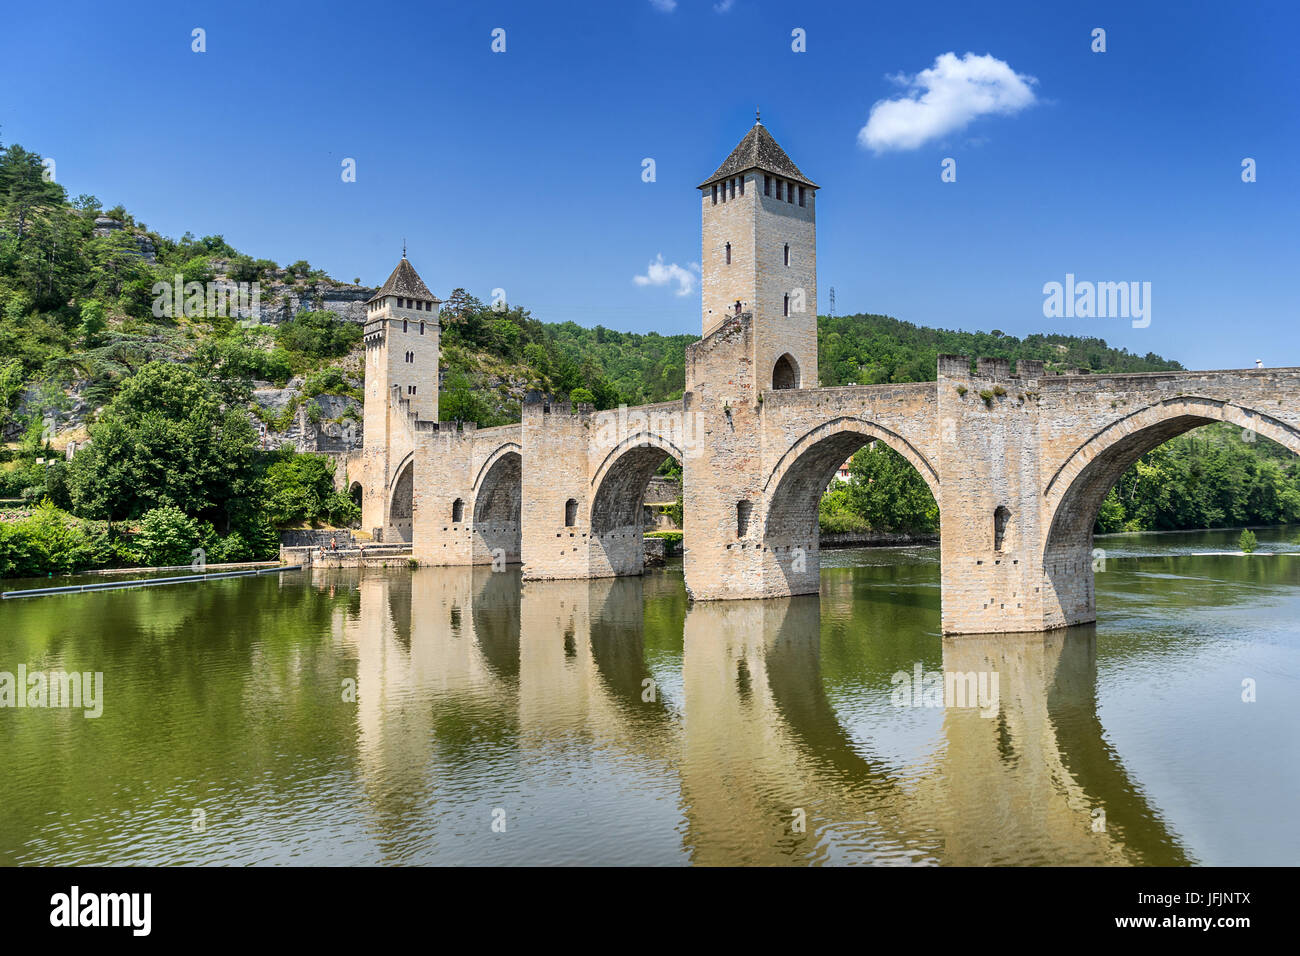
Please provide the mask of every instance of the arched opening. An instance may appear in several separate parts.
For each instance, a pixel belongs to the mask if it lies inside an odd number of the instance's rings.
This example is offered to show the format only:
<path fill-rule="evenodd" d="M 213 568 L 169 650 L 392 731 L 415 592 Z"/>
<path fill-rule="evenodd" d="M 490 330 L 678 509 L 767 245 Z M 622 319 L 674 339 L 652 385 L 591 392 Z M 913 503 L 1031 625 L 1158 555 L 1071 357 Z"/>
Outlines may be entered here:
<path fill-rule="evenodd" d="M 499 451 L 482 475 L 475 493 L 473 519 L 474 536 L 473 563 L 491 563 L 503 561 L 509 564 L 520 563 L 521 545 L 522 457 L 517 450 Z"/>
<path fill-rule="evenodd" d="M 462 523 L 464 519 L 464 502 L 462 498 L 457 498 L 453 501 L 452 508 L 452 515 L 451 519 L 453 523 Z"/>
<path fill-rule="evenodd" d="M 786 353 L 777 360 L 773 369 L 772 384 L 772 389 L 794 389 L 800 386 L 798 365 L 790 354 Z"/>
<path fill-rule="evenodd" d="M 1043 614 L 1046 627 L 1095 621 L 1094 532 L 1109 494 L 1137 462 L 1172 440 L 1198 427 L 1224 422 L 1246 430 L 1233 440 L 1254 443 L 1263 437 L 1295 453 L 1300 453 L 1300 430 L 1260 413 L 1210 399 L 1180 396 L 1135 412 L 1103 429 L 1074 451 L 1054 473 L 1044 492 L 1050 523 L 1043 554 Z M 1226 513 L 1216 526 L 1233 527 L 1240 523 Z M 1130 496 L 1132 506 L 1142 506 L 1141 496 Z"/>
<path fill-rule="evenodd" d="M 348 497 L 357 508 L 359 515 L 356 521 L 352 523 L 352 528 L 360 528 L 360 516 L 363 500 L 363 490 L 360 482 L 355 481 L 350 484 L 348 491 Z"/>
<path fill-rule="evenodd" d="M 999 505 L 994 511 L 994 550 L 1000 552 L 1004 550 L 1007 528 L 1011 514 L 1008 508 Z"/>
<path fill-rule="evenodd" d="M 828 422 L 807 433 L 793 444 L 766 479 L 767 506 L 760 529 L 752 528 L 757 516 L 751 517 L 750 536 L 756 530 L 762 535 L 765 569 L 783 575 L 792 594 L 815 593 L 820 589 L 820 550 L 823 527 L 846 543 L 875 533 L 904 534 L 923 540 L 938 534 L 938 476 L 932 465 L 904 437 L 857 418 L 842 418 Z M 837 481 L 836 474 L 860 452 L 844 481 Z"/>
<path fill-rule="evenodd" d="M 408 461 L 401 471 L 393 487 L 389 510 L 388 530 L 386 536 L 391 535 L 393 540 L 408 543 L 412 542 L 413 522 L 413 461 Z"/>
<path fill-rule="evenodd" d="M 573 527 L 576 525 L 578 506 L 577 499 L 571 498 L 565 502 L 564 522 L 566 527 Z"/>
<path fill-rule="evenodd" d="M 646 432 L 630 437 L 611 453 L 593 481 L 594 491 L 592 498 L 589 545 L 591 577 L 639 574 L 644 570 L 644 534 L 643 515 L 646 492 L 651 479 L 666 459 L 674 459 L 680 464 L 682 456 L 678 449 L 657 435 Z"/>
<path fill-rule="evenodd" d="M 737 538 L 743 538 L 747 536 L 749 528 L 750 518 L 752 514 L 753 506 L 752 502 L 747 500 L 742 500 L 737 503 L 736 509 L 737 517 L 736 534 Z"/>

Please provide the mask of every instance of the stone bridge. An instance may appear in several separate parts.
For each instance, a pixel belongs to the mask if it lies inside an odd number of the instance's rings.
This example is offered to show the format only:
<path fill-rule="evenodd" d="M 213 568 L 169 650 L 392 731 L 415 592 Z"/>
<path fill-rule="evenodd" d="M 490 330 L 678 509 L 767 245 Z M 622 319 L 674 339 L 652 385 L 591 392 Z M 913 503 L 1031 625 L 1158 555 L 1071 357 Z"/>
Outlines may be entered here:
<path fill-rule="evenodd" d="M 642 571 L 642 505 L 648 480 L 668 457 L 683 468 L 685 585 L 695 601 L 778 597 L 819 591 L 818 502 L 840 464 L 868 442 L 882 442 L 915 466 L 939 504 L 944 633 L 1035 632 L 1095 620 L 1092 530 L 1103 498 L 1120 475 L 1144 453 L 1197 425 L 1226 421 L 1300 452 L 1300 368 L 1110 375 L 1047 375 L 1041 362 L 940 355 L 935 382 L 818 388 L 814 212 L 818 192 L 759 123 L 701 189 L 703 221 L 702 339 L 687 348 L 684 395 L 680 401 L 606 412 L 530 395 L 519 424 L 486 429 L 438 421 L 439 304 L 405 258 L 367 306 L 365 451 L 348 465 L 363 500 L 363 528 L 384 539 L 412 541 L 414 560 L 428 565 L 522 564 L 524 579 L 572 579 L 635 575 Z"/>
<path fill-rule="evenodd" d="M 1041 364 L 1022 361 L 1014 375 L 1005 360 L 941 356 L 937 382 L 810 389 L 764 389 L 752 394 L 713 359 L 723 350 L 707 339 L 691 350 L 691 388 L 680 402 L 607 411 L 530 397 L 520 424 L 489 429 L 425 422 L 386 494 L 392 529 L 413 512 L 413 557 L 428 565 L 523 564 L 524 579 L 598 578 L 642 573 L 642 504 L 647 483 L 667 457 L 683 465 L 686 586 L 695 601 L 813 594 L 819 590 L 818 503 L 839 465 L 865 444 L 880 441 L 908 460 L 927 483 L 940 508 L 944 630 L 947 634 L 1034 631 L 1095 620 L 1092 530 L 1103 498 L 1121 474 L 1142 455 L 1181 432 L 1212 422 L 1229 422 L 1300 452 L 1300 369 L 1064 376 L 1044 374 Z M 750 316 L 742 314 L 717 332 L 743 351 Z"/>

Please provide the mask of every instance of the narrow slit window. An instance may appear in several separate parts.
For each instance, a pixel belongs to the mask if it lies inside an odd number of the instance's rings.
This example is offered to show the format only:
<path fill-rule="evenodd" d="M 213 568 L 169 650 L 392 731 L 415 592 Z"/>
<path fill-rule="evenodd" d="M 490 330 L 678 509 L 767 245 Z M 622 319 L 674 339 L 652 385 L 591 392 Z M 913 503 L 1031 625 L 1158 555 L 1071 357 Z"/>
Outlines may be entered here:
<path fill-rule="evenodd" d="M 737 538 L 743 538 L 747 535 L 749 523 L 752 512 L 752 502 L 746 500 L 742 500 L 737 503 Z"/>
<path fill-rule="evenodd" d="M 771 176 L 764 174 L 764 196 L 771 196 Z"/>
<path fill-rule="evenodd" d="M 564 522 L 566 527 L 572 527 L 576 525 L 578 504 L 576 500 L 571 498 L 566 501 Z"/>
<path fill-rule="evenodd" d="M 463 521 L 464 513 L 464 503 L 463 499 L 458 498 L 453 502 L 452 509 L 452 523 L 459 523 Z"/>
<path fill-rule="evenodd" d="M 716 205 L 718 201 L 718 191 L 717 186 L 715 183 L 712 187 L 712 204 Z"/>
<path fill-rule="evenodd" d="M 731 245 L 728 241 L 725 246 L 725 264 L 730 265 L 732 260 L 731 253 Z"/>
<path fill-rule="evenodd" d="M 799 207 L 805 207 L 805 187 L 800 185 L 798 189 L 799 201 Z"/>
<path fill-rule="evenodd" d="M 784 265 L 788 267 L 790 264 L 790 248 L 788 242 L 784 247 L 783 253 Z"/>
<path fill-rule="evenodd" d="M 788 317 L 789 313 L 789 294 L 785 294 L 783 298 L 783 315 Z"/>
<path fill-rule="evenodd" d="M 1003 551 L 1005 542 L 1007 528 L 1011 514 L 1008 508 L 1004 506 L 1000 506 L 995 510 L 994 519 L 994 550 L 999 552 Z"/>

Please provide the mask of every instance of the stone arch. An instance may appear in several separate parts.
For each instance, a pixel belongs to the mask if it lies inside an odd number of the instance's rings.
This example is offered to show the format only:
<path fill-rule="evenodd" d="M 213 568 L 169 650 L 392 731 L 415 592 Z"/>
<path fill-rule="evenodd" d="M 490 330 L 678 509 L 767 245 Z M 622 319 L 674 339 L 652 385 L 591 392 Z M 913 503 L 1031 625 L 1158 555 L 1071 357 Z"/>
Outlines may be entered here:
<path fill-rule="evenodd" d="M 508 443 L 493 452 L 481 469 L 474 488 L 472 520 L 474 538 L 472 559 L 474 563 L 490 563 L 502 555 L 506 563 L 520 563 L 521 557 L 522 456 L 518 444 Z"/>
<path fill-rule="evenodd" d="M 387 531 L 392 534 L 395 541 L 411 544 L 413 533 L 413 491 L 414 461 L 409 455 L 398 468 L 389 497 Z"/>
<path fill-rule="evenodd" d="M 790 389 L 796 389 L 800 387 L 800 370 L 797 362 L 790 353 L 784 353 L 774 364 L 772 375 L 772 388 L 777 390 Z"/>
<path fill-rule="evenodd" d="M 359 508 L 363 505 L 363 488 L 360 481 L 353 481 L 348 488 L 348 495 L 350 499 Z"/>
<path fill-rule="evenodd" d="M 938 502 L 939 498 L 939 479 L 936 471 L 925 456 L 904 437 L 878 424 L 855 417 L 840 417 L 813 428 L 793 443 L 768 475 L 763 489 L 764 511 L 758 531 L 762 534 L 765 568 L 779 569 L 792 594 L 817 592 L 820 586 L 818 507 L 822 495 L 833 479 L 838 468 L 862 447 L 873 441 L 879 441 L 898 453 L 916 469 Z"/>
<path fill-rule="evenodd" d="M 1197 396 L 1178 396 L 1141 408 L 1099 430 L 1070 452 L 1053 473 L 1044 490 L 1044 523 L 1048 528 L 1043 551 L 1045 627 L 1095 620 L 1095 598 L 1092 561 L 1093 529 L 1103 500 L 1115 483 L 1139 458 L 1173 438 L 1202 425 L 1224 421 L 1251 430 L 1300 454 L 1300 429 L 1260 412 L 1231 402 Z"/>
<path fill-rule="evenodd" d="M 624 440 L 608 453 L 591 480 L 592 489 L 589 532 L 591 577 L 641 574 L 644 566 L 644 553 L 642 515 L 645 495 L 650 479 L 667 458 L 672 457 L 680 463 L 683 459 L 682 451 L 673 443 L 653 432 L 642 431 Z"/>

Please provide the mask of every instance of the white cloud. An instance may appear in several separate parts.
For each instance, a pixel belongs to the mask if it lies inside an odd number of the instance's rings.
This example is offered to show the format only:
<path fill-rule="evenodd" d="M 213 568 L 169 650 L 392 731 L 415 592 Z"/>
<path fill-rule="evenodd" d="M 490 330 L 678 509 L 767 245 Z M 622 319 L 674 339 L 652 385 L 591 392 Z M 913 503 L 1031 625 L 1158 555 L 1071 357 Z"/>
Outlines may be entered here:
<path fill-rule="evenodd" d="M 677 4 L 676 0 L 650 0 L 651 5 L 657 10 L 666 13 L 672 12 L 676 8 Z"/>
<path fill-rule="evenodd" d="M 977 117 L 994 114 L 1011 115 L 1037 102 L 1031 85 L 1038 83 L 1034 77 L 1017 73 L 1005 62 L 990 55 L 977 56 L 969 52 L 959 59 L 952 51 L 937 57 L 932 67 L 910 77 L 901 74 L 892 78 L 909 89 L 902 97 L 877 101 L 872 107 L 868 121 L 858 133 L 859 144 L 876 152 L 914 149 L 929 141 L 964 128 Z"/>
<path fill-rule="evenodd" d="M 734 4 L 734 0 L 719 0 L 719 2 L 715 3 L 713 8 L 716 13 L 722 14 L 728 12 Z"/>
<path fill-rule="evenodd" d="M 646 274 L 633 276 L 634 283 L 639 286 L 663 286 L 675 282 L 679 285 L 675 294 L 679 296 L 689 295 L 694 289 L 695 273 L 699 271 L 698 265 L 692 263 L 690 269 L 684 268 L 675 263 L 665 263 L 660 253 L 654 261 L 650 262 Z"/>

